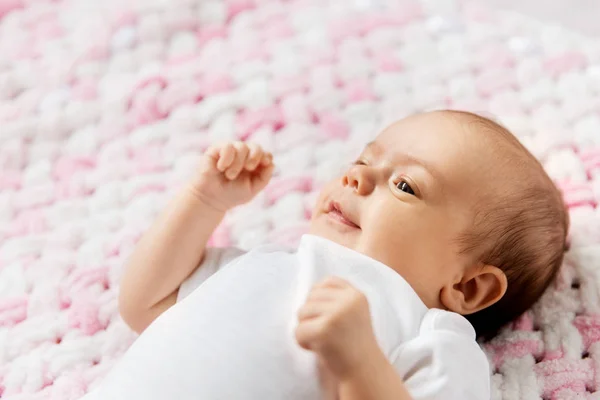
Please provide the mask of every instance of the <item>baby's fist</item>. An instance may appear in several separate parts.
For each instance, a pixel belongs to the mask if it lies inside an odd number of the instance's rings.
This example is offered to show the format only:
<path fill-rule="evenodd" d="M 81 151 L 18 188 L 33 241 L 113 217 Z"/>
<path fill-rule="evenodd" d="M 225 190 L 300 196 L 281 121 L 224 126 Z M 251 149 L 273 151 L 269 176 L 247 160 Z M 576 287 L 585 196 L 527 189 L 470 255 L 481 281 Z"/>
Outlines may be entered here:
<path fill-rule="evenodd" d="M 259 145 L 240 142 L 228 143 L 222 146 L 211 147 L 207 150 L 206 155 L 212 158 L 216 163 L 215 165 L 218 171 L 222 172 L 228 180 L 235 180 L 243 172 L 254 172 L 260 167 L 267 167 L 271 165 L 272 157 L 270 153 L 264 151 Z"/>
<path fill-rule="evenodd" d="M 362 365 L 367 358 L 379 349 L 372 327 L 368 301 L 364 294 L 343 279 L 331 276 L 313 287 L 305 303 L 298 312 L 298 326 L 296 330 L 296 338 L 300 346 L 317 354 L 326 366 L 338 379 L 342 380 L 352 375 L 355 370 Z"/>
<path fill-rule="evenodd" d="M 272 154 L 264 151 L 259 145 L 240 142 L 233 142 L 211 147 L 205 152 L 199 172 L 194 180 L 194 190 L 201 199 L 219 211 L 226 211 L 233 207 L 243 204 L 249 201 L 268 184 L 273 172 Z"/>

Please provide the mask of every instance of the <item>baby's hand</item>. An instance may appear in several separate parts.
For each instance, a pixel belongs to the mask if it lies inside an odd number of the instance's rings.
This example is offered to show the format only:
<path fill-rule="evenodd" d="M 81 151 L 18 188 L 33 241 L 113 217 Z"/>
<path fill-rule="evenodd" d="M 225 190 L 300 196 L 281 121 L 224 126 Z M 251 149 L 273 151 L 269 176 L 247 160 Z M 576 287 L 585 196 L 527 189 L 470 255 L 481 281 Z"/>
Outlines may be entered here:
<path fill-rule="evenodd" d="M 199 172 L 195 177 L 193 183 L 194 193 L 204 202 L 219 211 L 225 212 L 234 207 L 248 202 L 267 185 L 272 176 L 273 166 L 271 153 L 265 152 L 259 145 L 235 142 L 211 147 L 207 150 L 203 158 Z"/>
<path fill-rule="evenodd" d="M 368 302 L 364 294 L 342 279 L 335 277 L 330 277 L 314 286 L 305 303 L 299 310 L 298 315 L 299 324 L 296 330 L 296 338 L 300 346 L 317 354 L 325 366 L 341 381 L 352 378 L 368 362 L 370 357 L 380 351 L 372 327 Z"/>

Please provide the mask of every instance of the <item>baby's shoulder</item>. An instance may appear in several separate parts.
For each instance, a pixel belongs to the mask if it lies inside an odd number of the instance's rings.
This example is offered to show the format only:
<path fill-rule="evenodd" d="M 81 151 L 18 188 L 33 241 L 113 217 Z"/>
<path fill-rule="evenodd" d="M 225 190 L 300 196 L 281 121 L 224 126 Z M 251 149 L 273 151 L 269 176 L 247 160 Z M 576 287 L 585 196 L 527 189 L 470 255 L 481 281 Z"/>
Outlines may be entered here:
<path fill-rule="evenodd" d="M 466 318 L 459 314 L 440 309 L 432 308 L 427 311 L 422 320 L 420 328 L 420 335 L 429 334 L 434 332 L 441 333 L 451 333 L 462 336 L 475 342 L 476 334 L 474 328 Z"/>
<path fill-rule="evenodd" d="M 490 387 L 489 376 L 489 365 L 486 355 L 477 343 L 474 329 L 464 317 L 458 314 L 438 309 L 429 309 L 422 321 L 419 333 L 415 338 L 404 343 L 400 346 L 392 357 L 392 363 L 415 399 L 451 399 L 472 400 L 488 399 Z"/>

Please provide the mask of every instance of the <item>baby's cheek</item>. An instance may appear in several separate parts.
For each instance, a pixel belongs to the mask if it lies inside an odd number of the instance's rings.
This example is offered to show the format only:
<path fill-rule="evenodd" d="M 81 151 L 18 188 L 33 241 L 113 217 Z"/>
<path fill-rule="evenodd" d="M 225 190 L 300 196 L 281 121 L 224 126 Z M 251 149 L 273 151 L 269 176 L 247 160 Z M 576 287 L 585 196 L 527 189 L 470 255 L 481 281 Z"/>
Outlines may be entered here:
<path fill-rule="evenodd" d="M 383 223 L 377 228 L 372 230 L 367 236 L 368 245 L 366 251 L 370 253 L 371 257 L 375 258 L 391 267 L 404 276 L 410 270 L 416 269 L 422 271 L 430 268 L 438 263 L 438 258 L 446 253 L 446 249 L 449 244 L 442 240 L 439 232 L 420 221 L 418 217 L 388 215 L 386 219 L 382 216 Z"/>

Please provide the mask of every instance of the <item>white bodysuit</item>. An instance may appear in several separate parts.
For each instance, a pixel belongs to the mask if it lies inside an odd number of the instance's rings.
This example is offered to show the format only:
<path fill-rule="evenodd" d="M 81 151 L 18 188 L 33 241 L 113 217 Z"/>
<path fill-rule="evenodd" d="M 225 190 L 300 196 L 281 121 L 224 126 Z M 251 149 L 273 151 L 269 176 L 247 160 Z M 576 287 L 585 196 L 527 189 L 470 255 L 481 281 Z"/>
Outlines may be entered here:
<path fill-rule="evenodd" d="M 369 302 L 375 334 L 382 349 L 396 369 L 414 399 L 473 400 L 488 400 L 490 396 L 489 367 L 486 357 L 476 342 L 473 327 L 460 315 L 436 309 L 428 309 L 405 280 L 390 268 L 366 256 L 319 237 L 306 235 L 295 252 L 267 246 L 244 253 L 235 249 L 208 249 L 203 265 L 181 285 L 177 303 L 153 322 L 136 341 L 89 399 L 132 400 L 176 399 L 181 400 L 269 400 L 284 399 L 289 400 L 322 399 L 315 356 L 299 347 L 295 340 L 296 313 L 314 284 L 327 276 L 334 275 L 346 279 L 365 294 Z"/>

